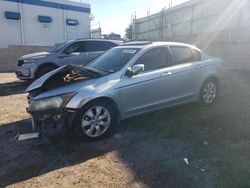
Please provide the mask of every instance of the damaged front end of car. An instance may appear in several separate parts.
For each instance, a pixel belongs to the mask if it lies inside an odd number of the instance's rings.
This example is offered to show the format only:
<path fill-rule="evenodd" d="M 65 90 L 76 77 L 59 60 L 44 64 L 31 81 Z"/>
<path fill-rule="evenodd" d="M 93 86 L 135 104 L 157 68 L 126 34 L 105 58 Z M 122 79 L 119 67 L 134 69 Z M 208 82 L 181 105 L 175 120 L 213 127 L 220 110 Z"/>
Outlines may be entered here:
<path fill-rule="evenodd" d="M 29 108 L 28 106 L 27 111 L 31 116 L 34 124 L 33 127 L 40 126 L 43 124 L 52 125 L 53 125 L 56 129 L 57 125 L 62 125 L 68 127 L 67 125 L 71 123 L 72 123 L 73 120 L 76 113 L 74 110 L 69 109 L 65 108 L 65 107 L 68 102 L 76 93 L 72 92 L 73 93 L 69 93 L 52 97 L 37 100 L 33 100 L 29 95 L 28 99 L 29 103 Z"/>
<path fill-rule="evenodd" d="M 70 109 L 65 107 L 71 99 L 77 94 L 77 87 L 72 87 L 70 86 L 75 85 L 80 87 L 82 81 L 84 81 L 99 77 L 102 75 L 87 71 L 81 67 L 78 66 L 66 65 L 48 73 L 32 83 L 26 90 L 29 94 L 27 98 L 29 105 L 27 111 L 31 116 L 32 120 L 32 124 L 33 130 L 42 128 L 42 125 L 51 125 L 55 128 L 59 126 L 69 129 L 72 125 L 77 112 L 76 109 Z M 52 92 L 59 88 L 61 92 Z M 51 93 L 47 96 L 42 95 L 47 92 Z M 68 85 L 69 87 L 64 87 Z"/>

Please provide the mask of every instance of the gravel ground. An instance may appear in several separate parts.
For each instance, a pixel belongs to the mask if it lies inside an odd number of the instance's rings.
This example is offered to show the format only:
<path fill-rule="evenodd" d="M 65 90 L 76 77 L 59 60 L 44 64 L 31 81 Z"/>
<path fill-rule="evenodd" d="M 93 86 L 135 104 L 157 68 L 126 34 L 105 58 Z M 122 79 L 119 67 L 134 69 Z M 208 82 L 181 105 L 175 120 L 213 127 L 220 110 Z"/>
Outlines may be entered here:
<path fill-rule="evenodd" d="M 126 120 L 116 127 L 115 133 L 121 134 L 122 138 L 118 139 L 113 135 L 107 138 L 93 142 L 80 142 L 72 135 L 63 130 L 49 130 L 44 137 L 35 140 L 19 141 L 15 140 L 15 136 L 19 133 L 27 133 L 31 131 L 31 123 L 25 109 L 27 107 L 25 89 L 29 83 L 18 81 L 12 73 L 0 73 L 0 155 L 0 187 L 135 187 L 161 187 L 194 188 L 198 187 L 205 188 L 221 187 L 230 188 L 245 188 L 250 187 L 250 119 L 249 113 L 250 109 L 250 73 L 245 71 L 232 71 L 227 78 L 227 85 L 222 86 L 220 96 L 213 106 L 206 108 L 191 104 L 159 111 L 140 116 Z M 188 159 L 188 165 L 184 160 Z"/>

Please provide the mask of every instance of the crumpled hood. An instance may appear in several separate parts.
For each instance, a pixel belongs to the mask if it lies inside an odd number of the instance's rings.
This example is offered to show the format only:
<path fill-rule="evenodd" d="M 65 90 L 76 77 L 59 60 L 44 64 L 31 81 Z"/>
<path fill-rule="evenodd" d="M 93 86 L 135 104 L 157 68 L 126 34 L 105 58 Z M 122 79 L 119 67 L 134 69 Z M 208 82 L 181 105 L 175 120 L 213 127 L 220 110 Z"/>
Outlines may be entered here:
<path fill-rule="evenodd" d="M 51 53 L 48 52 L 37 52 L 39 53 L 34 53 L 25 55 L 20 57 L 19 60 L 30 59 L 36 59 L 44 57 L 48 55 L 49 54 Z"/>
<path fill-rule="evenodd" d="M 88 94 L 92 93 L 93 94 L 97 92 L 101 92 L 101 91 L 106 89 L 107 88 L 103 86 L 105 85 L 109 85 L 109 87 L 113 86 L 114 85 L 114 81 L 110 81 L 109 78 L 109 76 L 104 77 L 106 78 L 94 78 L 89 80 L 85 80 L 73 83 L 70 83 L 67 85 L 60 87 L 41 93 L 34 98 L 36 100 L 37 100 L 50 97 L 64 94 L 74 92 L 85 92 L 83 93 Z"/>
<path fill-rule="evenodd" d="M 54 75 L 61 72 L 69 67 L 69 65 L 63 65 L 65 66 L 59 67 L 59 68 L 52 71 L 44 75 L 37 79 L 33 82 L 30 84 L 26 90 L 28 92 L 32 91 L 33 90 L 40 88 L 44 85 L 46 81 Z"/>
<path fill-rule="evenodd" d="M 44 75 L 38 79 L 33 82 L 26 90 L 28 92 L 32 98 L 37 99 L 49 97 L 63 94 L 72 92 L 85 91 L 89 93 L 90 92 L 95 92 L 99 93 L 104 91 L 113 86 L 117 83 L 118 80 L 109 75 L 106 75 L 98 77 L 93 77 L 84 74 L 80 79 L 73 80 L 69 82 L 65 82 L 64 77 L 65 79 L 65 75 L 69 74 L 72 70 L 76 70 L 77 66 L 71 65 L 65 65 L 63 66 L 58 68 Z"/>

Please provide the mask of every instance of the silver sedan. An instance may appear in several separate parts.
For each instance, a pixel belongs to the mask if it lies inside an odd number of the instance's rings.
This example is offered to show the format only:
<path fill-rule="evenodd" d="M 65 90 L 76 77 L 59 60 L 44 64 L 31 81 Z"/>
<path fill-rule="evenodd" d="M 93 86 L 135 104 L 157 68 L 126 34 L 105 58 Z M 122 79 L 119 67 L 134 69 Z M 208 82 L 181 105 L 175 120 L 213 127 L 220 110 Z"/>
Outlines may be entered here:
<path fill-rule="evenodd" d="M 67 128 L 74 131 L 79 137 L 96 139 L 106 134 L 117 124 L 122 120 L 140 114 L 163 108 L 191 102 L 198 101 L 203 105 L 209 105 L 215 102 L 218 95 L 220 81 L 222 76 L 223 68 L 223 60 L 211 57 L 194 46 L 180 43 L 162 42 L 131 42 L 109 50 L 86 66 L 75 66 L 67 65 L 59 68 L 43 76 L 31 84 L 27 89 L 29 93 L 29 105 L 28 110 L 37 126 L 46 121 L 53 120 L 55 123 L 62 119 L 66 124 Z"/>

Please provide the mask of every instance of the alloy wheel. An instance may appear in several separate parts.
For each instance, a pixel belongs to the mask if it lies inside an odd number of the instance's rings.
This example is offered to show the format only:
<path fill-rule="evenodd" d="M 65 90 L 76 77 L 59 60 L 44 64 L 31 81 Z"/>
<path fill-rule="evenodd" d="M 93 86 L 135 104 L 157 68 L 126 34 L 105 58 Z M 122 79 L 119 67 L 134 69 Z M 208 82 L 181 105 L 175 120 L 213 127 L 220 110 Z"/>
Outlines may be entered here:
<path fill-rule="evenodd" d="M 82 129 L 87 136 L 95 138 L 100 136 L 102 135 L 106 132 L 110 125 L 111 121 L 111 115 L 109 111 L 106 107 L 102 106 L 93 106 L 84 113 L 81 124 Z"/>
<path fill-rule="evenodd" d="M 208 83 L 207 81 L 203 87 L 202 92 L 202 97 L 205 104 L 211 104 L 215 101 L 217 94 L 217 88 L 216 84 L 212 81 L 208 81 Z"/>

